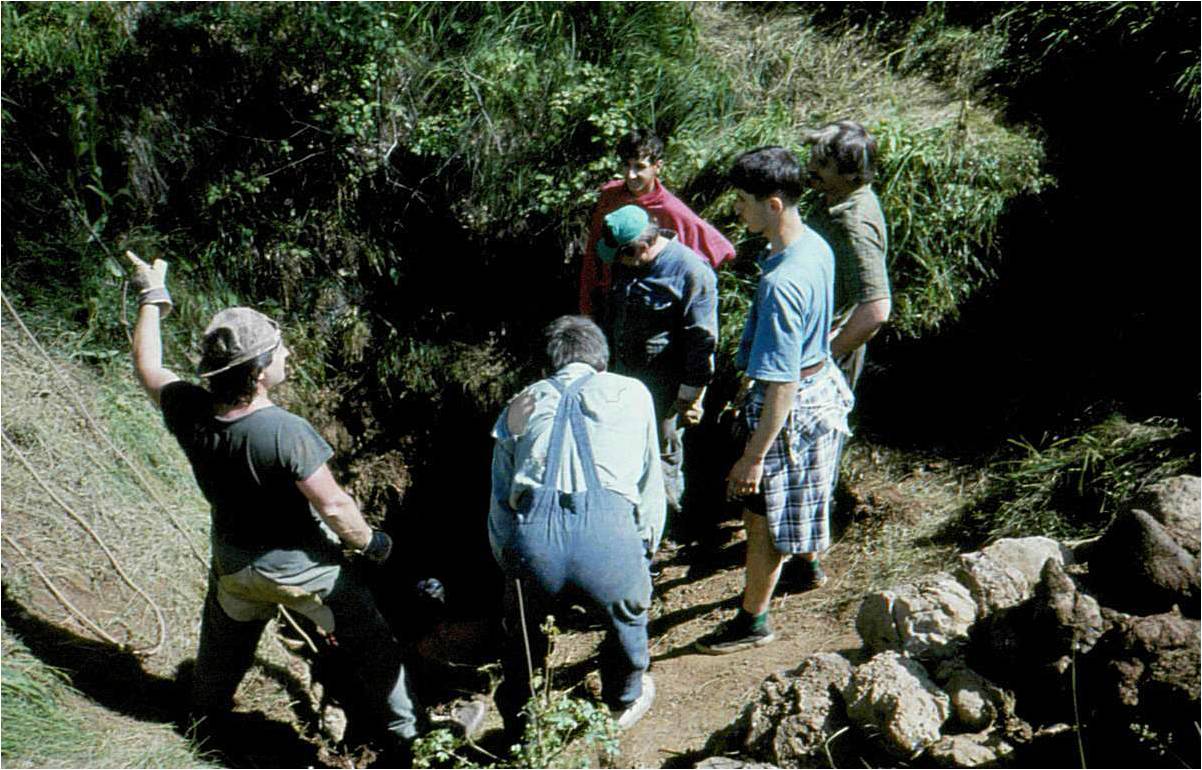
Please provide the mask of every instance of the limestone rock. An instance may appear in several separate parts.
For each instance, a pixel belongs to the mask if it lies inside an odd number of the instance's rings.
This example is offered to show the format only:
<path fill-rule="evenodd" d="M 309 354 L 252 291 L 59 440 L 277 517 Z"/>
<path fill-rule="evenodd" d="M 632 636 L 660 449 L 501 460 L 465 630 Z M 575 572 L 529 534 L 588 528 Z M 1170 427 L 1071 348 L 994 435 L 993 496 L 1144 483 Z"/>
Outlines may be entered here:
<path fill-rule="evenodd" d="M 1198 618 L 1200 590 L 1198 559 L 1178 543 L 1166 527 L 1145 511 L 1136 509 L 1118 515 L 1103 535 L 1088 551 L 1090 570 L 1089 582 L 1095 596 L 1108 606 L 1132 614 L 1147 615 L 1165 612 L 1177 604 L 1188 615 Z"/>
<path fill-rule="evenodd" d="M 1199 712 L 1199 695 L 1202 688 L 1199 621 L 1172 612 L 1152 616 L 1120 618 L 1082 663 L 1083 696 L 1095 709 L 1093 721 L 1097 729 L 1121 732 L 1133 724 L 1145 725 L 1179 755 L 1197 762 L 1199 747 L 1195 721 Z"/>
<path fill-rule="evenodd" d="M 1071 552 L 1052 539 L 1044 537 L 1029 537 L 1016 539 L 1003 539 L 980 551 L 961 555 L 955 577 L 968 588 L 977 603 L 981 617 L 997 610 L 1017 605 L 1029 597 L 1034 586 L 1038 583 L 1043 566 L 1051 558 L 1063 566 L 1073 561 Z"/>
<path fill-rule="evenodd" d="M 942 662 L 936 671 L 935 679 L 951 699 L 952 715 L 957 723 L 970 732 L 979 732 L 992 726 L 1005 708 L 1005 695 L 998 687 L 970 668 L 960 659 Z"/>
<path fill-rule="evenodd" d="M 968 590 L 948 574 L 943 572 L 930 575 L 915 582 L 865 596 L 857 616 L 856 626 L 866 649 L 872 654 L 887 650 L 899 651 L 916 658 L 950 658 L 965 641 L 968 630 L 977 617 L 976 604 Z"/>
<path fill-rule="evenodd" d="M 1021 604 L 990 615 L 971 629 L 972 642 L 968 661 L 975 669 L 1003 687 L 1015 691 L 1025 713 L 1059 720 L 1066 705 L 1071 708 L 1071 683 L 1066 673 L 1073 660 L 1090 650 L 1108 626 L 1097 602 L 1091 597 L 1079 591 L 1056 560 L 1048 560 L 1043 569 L 1043 576 L 1032 597 Z"/>
<path fill-rule="evenodd" d="M 1148 487 L 1130 501 L 1129 508 L 1144 510 L 1165 527 L 1175 542 L 1197 559 L 1200 555 L 1200 542 L 1202 538 L 1202 477 L 1183 475 L 1161 481 Z"/>
<path fill-rule="evenodd" d="M 893 651 L 884 651 L 854 669 L 851 679 L 843 693 L 849 719 L 861 728 L 879 732 L 887 749 L 897 757 L 909 757 L 916 751 L 939 739 L 941 727 L 951 713 L 950 698 L 932 682 L 920 664 Z"/>
<path fill-rule="evenodd" d="M 925 756 L 935 767 L 992 767 L 1004 763 L 1014 752 L 1014 747 L 1000 736 L 995 733 L 982 733 L 945 736 L 930 746 L 927 750 Z"/>
<path fill-rule="evenodd" d="M 818 653 L 806 657 L 796 669 L 787 673 L 774 675 L 764 682 L 757 698 L 744 712 L 735 731 L 742 734 L 742 753 L 789 767 L 826 767 L 828 762 L 824 748 L 825 741 L 847 723 L 840 694 L 851 679 L 852 667 L 845 658 L 835 653 Z"/>

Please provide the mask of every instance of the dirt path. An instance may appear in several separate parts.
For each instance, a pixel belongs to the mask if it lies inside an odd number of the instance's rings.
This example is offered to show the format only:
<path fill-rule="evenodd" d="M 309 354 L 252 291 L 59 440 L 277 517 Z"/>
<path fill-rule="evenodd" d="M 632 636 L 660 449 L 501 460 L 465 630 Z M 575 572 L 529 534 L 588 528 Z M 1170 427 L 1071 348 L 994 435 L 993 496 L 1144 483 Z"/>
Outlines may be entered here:
<path fill-rule="evenodd" d="M 621 753 L 615 764 L 620 767 L 659 767 L 687 762 L 689 755 L 701 750 L 711 734 L 732 722 L 768 675 L 795 667 L 807 653 L 838 650 L 852 655 L 861 646 L 853 624 L 863 593 L 945 566 L 954 550 L 931 539 L 962 499 L 965 473 L 944 463 L 862 445 L 850 447 L 855 470 L 849 482 L 853 515 L 823 562 L 831 580 L 819 590 L 801 593 L 778 589 L 771 615 L 778 639 L 770 645 L 725 656 L 700 655 L 691 650 L 692 642 L 735 612 L 742 586 L 743 532 L 735 519 L 721 523 L 712 544 L 694 549 L 669 549 L 662 560 L 651 624 L 652 672 L 658 689 L 655 704 L 645 718 L 621 738 Z M 568 633 L 557 652 L 557 665 L 581 676 L 593 662 L 600 631 Z"/>

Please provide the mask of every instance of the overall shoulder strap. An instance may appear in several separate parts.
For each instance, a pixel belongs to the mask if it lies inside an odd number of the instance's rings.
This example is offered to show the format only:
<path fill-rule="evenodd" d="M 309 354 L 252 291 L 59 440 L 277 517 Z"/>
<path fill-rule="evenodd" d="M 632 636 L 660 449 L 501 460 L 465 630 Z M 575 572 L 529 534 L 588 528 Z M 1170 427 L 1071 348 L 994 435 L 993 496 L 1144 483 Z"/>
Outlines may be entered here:
<path fill-rule="evenodd" d="M 547 380 L 560 392 L 561 396 L 556 412 L 547 451 L 547 459 L 542 481 L 544 486 L 552 486 L 556 484 L 563 451 L 565 429 L 574 406 L 577 402 L 580 389 L 586 380 L 590 379 L 592 375 L 584 375 L 566 387 L 553 377 Z"/>
<path fill-rule="evenodd" d="M 587 431 L 583 411 L 582 402 L 577 391 L 570 408 L 569 417 L 571 421 L 573 438 L 585 472 L 587 489 L 599 489 L 601 485 L 597 474 L 595 461 Z M 591 379 L 592 375 L 588 375 L 580 380 Z"/>

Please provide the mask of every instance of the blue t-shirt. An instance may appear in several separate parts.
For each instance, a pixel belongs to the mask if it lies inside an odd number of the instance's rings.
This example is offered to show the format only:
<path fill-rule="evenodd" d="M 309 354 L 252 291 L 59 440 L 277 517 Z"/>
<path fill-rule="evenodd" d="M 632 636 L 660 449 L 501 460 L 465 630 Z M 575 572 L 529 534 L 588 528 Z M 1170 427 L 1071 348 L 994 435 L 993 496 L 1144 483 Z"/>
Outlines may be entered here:
<path fill-rule="evenodd" d="M 752 379 L 770 382 L 793 382 L 799 380 L 801 370 L 824 361 L 829 355 L 829 335 L 833 306 L 834 260 L 831 248 L 816 232 L 807 227 L 801 235 L 780 252 L 763 257 L 759 262 L 762 272 L 753 304 L 749 312 L 736 357 L 736 366 Z"/>

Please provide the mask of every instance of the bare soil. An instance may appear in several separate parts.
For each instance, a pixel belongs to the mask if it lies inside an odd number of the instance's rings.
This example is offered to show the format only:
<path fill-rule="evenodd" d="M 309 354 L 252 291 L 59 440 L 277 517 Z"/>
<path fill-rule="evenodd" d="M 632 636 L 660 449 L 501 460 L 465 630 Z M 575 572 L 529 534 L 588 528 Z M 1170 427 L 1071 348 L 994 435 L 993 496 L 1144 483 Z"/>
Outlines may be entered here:
<path fill-rule="evenodd" d="M 767 676 L 796 666 L 807 653 L 836 650 L 855 658 L 861 645 L 855 630 L 855 616 L 864 593 L 944 567 L 954 555 L 954 548 L 941 544 L 938 533 L 958 506 L 968 477 L 963 468 L 861 443 L 848 448 L 853 471 L 844 483 L 837 540 L 822 562 L 830 580 L 821 589 L 795 593 L 782 581 L 770 608 L 777 641 L 765 646 L 720 657 L 693 652 L 693 641 L 736 612 L 742 589 L 743 531 L 735 518 L 717 524 L 708 542 L 680 548 L 670 543 L 657 560 L 656 596 L 650 625 L 652 668 L 658 695 L 649 714 L 621 737 L 621 752 L 614 765 L 620 767 L 692 766 L 710 735 L 733 722 Z M 562 668 L 556 684 L 570 686 L 563 675 L 596 679 L 592 665 L 601 634 L 599 630 L 571 634 L 559 643 L 554 664 Z"/>

